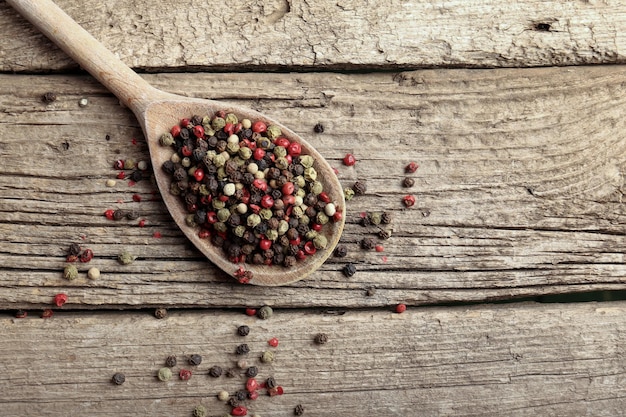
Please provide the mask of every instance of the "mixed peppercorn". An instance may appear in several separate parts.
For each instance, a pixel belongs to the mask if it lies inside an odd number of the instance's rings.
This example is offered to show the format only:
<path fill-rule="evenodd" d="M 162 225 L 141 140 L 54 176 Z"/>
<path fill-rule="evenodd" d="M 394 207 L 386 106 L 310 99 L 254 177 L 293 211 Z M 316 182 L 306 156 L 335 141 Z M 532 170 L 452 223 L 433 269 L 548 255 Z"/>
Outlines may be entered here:
<path fill-rule="evenodd" d="M 198 228 L 199 236 L 222 248 L 226 256 L 234 263 L 292 266 L 329 245 L 322 230 L 328 222 L 342 221 L 342 210 L 330 198 L 317 178 L 316 161 L 311 155 L 303 154 L 300 143 L 285 138 L 280 128 L 260 120 L 239 119 L 235 114 L 220 111 L 212 116 L 196 116 L 182 120 L 159 139 L 162 146 L 171 146 L 175 151 L 170 159 L 161 168 L 172 177 L 170 193 L 179 196 L 188 211 L 187 225 Z M 240 280 L 250 279 L 243 273 Z"/>

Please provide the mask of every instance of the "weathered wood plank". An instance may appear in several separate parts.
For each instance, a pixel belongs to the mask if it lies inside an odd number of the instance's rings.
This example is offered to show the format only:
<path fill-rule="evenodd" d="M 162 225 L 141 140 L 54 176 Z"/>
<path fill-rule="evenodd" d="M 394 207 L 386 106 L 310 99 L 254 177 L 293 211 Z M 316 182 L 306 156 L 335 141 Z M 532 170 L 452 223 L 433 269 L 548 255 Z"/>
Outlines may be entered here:
<path fill-rule="evenodd" d="M 112 162 L 119 158 L 148 159 L 147 150 L 133 116 L 88 76 L 0 76 L 1 173 L 0 178 L 0 305 L 4 308 L 38 308 L 48 305 L 55 292 L 70 291 L 72 308 L 130 306 L 241 306 L 269 303 L 276 306 L 382 306 L 402 301 L 412 304 L 486 300 L 592 290 L 624 289 L 625 210 L 622 202 L 625 146 L 624 66 L 571 68 L 490 70 L 428 70 L 395 74 L 162 74 L 145 76 L 155 85 L 170 91 L 233 101 L 250 106 L 283 121 L 309 140 L 339 171 L 340 180 L 348 187 L 358 178 L 368 183 L 368 193 L 351 201 L 347 208 L 348 224 L 342 240 L 351 249 L 347 259 L 331 259 L 308 280 L 283 288 L 249 288 L 236 285 L 200 257 L 171 222 L 149 179 L 132 187 L 124 180 L 107 189 L 104 180 L 116 177 Z M 380 253 L 359 250 L 358 241 L 377 232 L 359 225 L 360 212 L 386 210 L 393 214 L 393 234 Z M 75 241 L 93 249 L 97 257 L 89 264 L 81 265 L 81 278 L 71 283 L 61 278 L 65 248 Z M 135 208 L 148 225 L 140 229 L 135 221 L 110 222 L 101 215 L 107 208 Z M 420 163 L 414 189 L 402 188 L 403 166 L 412 159 Z M 125 248 L 140 257 L 133 265 L 122 267 L 114 259 Z M 83 271 L 94 264 L 104 272 L 99 281 L 87 281 Z M 409 190 L 419 197 L 415 208 L 404 209 L 400 200 Z M 339 162 L 346 152 L 354 152 L 360 162 L 348 169 Z M 355 262 L 359 272 L 347 279 L 340 272 L 345 262 Z M 58 93 L 58 101 L 46 106 L 38 99 L 46 90 Z M 321 120 L 327 128 L 323 134 L 313 134 L 313 125 Z M 83 109 L 76 104 L 84 95 L 91 103 Z M 364 296 L 370 286 L 378 289 L 373 297 Z M 134 193 L 143 197 L 140 203 L 131 201 Z"/>
<path fill-rule="evenodd" d="M 383 310 L 355 310 L 339 316 L 298 310 L 279 310 L 265 322 L 234 311 L 175 311 L 162 321 L 144 313 L 91 313 L 59 312 L 49 320 L 32 317 L 24 319 L 0 318 L 1 405 L 5 415 L 114 415 L 189 416 L 197 404 L 208 406 L 211 416 L 222 415 L 230 409 L 214 397 L 222 388 L 232 393 L 243 387 L 245 377 L 211 379 L 207 374 L 211 366 L 231 367 L 236 363 L 235 346 L 244 342 L 250 346 L 249 364 L 259 365 L 259 380 L 273 375 L 286 392 L 282 397 L 262 397 L 248 403 L 251 412 L 266 416 L 291 416 L 297 403 L 305 406 L 305 414 L 318 417 L 340 415 L 363 416 L 498 416 L 502 415 L 603 416 L 621 415 L 625 405 L 625 366 L 623 360 L 626 330 L 626 302 L 558 305 L 514 305 L 411 309 L 400 315 Z M 168 355 L 178 356 L 178 368 L 194 368 L 194 375 L 186 383 L 175 378 L 165 384 L 154 377 Z M 258 363 L 258 355 L 266 349 L 269 337 L 280 338 L 272 365 Z M 185 361 L 192 353 L 204 356 L 200 367 L 189 367 Z M 124 372 L 127 381 L 119 387 L 109 383 L 114 372 Z M 237 326 L 247 324 L 252 330 L 246 339 L 236 335 Z M 320 332 L 328 334 L 328 344 L 316 345 L 312 339 Z"/>
<path fill-rule="evenodd" d="M 88 2 L 77 0 L 58 0 L 59 5 L 132 67 L 150 70 L 218 69 L 327 68 L 333 69 L 441 67 L 501 67 L 568 65 L 624 62 L 626 46 L 626 6 L 618 0 L 574 2 L 527 0 L 510 3 L 493 0 L 480 0 L 446 3 L 430 1 L 402 1 L 368 2 L 365 6 L 357 1 L 317 1 L 285 0 L 233 2 L 219 7 L 210 2 L 168 0 L 159 2 L 114 0 L 105 2 Z M 76 68 L 75 64 L 37 32 L 2 1 L 0 1 L 0 71 L 43 71 Z"/>

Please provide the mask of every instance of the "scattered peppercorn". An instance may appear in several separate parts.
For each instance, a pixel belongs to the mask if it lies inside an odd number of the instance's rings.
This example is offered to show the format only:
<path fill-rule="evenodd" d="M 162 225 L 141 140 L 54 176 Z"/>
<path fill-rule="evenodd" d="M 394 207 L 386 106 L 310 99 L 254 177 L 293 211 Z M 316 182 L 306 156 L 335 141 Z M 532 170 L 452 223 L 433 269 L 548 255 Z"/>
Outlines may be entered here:
<path fill-rule="evenodd" d="M 248 413 L 248 411 L 246 407 L 244 406 L 237 406 L 232 409 L 230 414 L 234 417 L 246 416 Z"/>
<path fill-rule="evenodd" d="M 374 248 L 375 247 L 375 243 L 374 239 L 367 237 L 362 239 L 360 245 L 362 249 L 366 250 L 370 250 Z"/>
<path fill-rule="evenodd" d="M 235 369 L 234 368 L 230 368 L 225 371 L 225 376 L 228 378 L 234 378 L 237 374 Z"/>
<path fill-rule="evenodd" d="M 68 298 L 67 294 L 61 293 L 54 295 L 54 303 L 57 307 L 61 307 L 67 302 Z"/>
<path fill-rule="evenodd" d="M 248 367 L 248 363 L 246 359 L 240 359 L 237 361 L 237 365 L 239 369 L 244 369 Z"/>
<path fill-rule="evenodd" d="M 273 314 L 273 309 L 269 306 L 265 305 L 267 306 L 262 306 L 258 311 L 257 313 L 257 317 L 263 320 L 269 319 Z"/>
<path fill-rule="evenodd" d="M 356 181 L 352 187 L 352 190 L 353 188 L 355 194 L 359 195 L 363 195 L 366 193 L 367 189 L 366 183 L 363 181 Z"/>
<path fill-rule="evenodd" d="M 80 256 L 80 262 L 84 263 L 88 263 L 89 262 L 93 259 L 94 255 L 93 251 L 90 249 L 85 249 Z"/>
<path fill-rule="evenodd" d="M 51 92 L 45 92 L 47 93 L 43 94 L 41 98 L 44 103 L 49 104 L 57 100 L 57 96 L 55 93 Z"/>
<path fill-rule="evenodd" d="M 198 366 L 201 364 L 202 360 L 202 356 L 197 354 L 192 354 L 189 358 L 188 363 L 193 366 Z"/>
<path fill-rule="evenodd" d="M 376 292 L 376 289 L 373 287 L 369 287 L 366 291 L 365 295 L 369 297 L 374 296 Z"/>
<path fill-rule="evenodd" d="M 404 205 L 408 208 L 408 207 L 412 207 L 415 204 L 416 200 L 414 196 L 412 195 L 405 195 L 402 200 Z"/>
<path fill-rule="evenodd" d="M 125 375 L 122 373 L 115 373 L 112 377 L 112 382 L 116 385 L 122 385 L 125 381 Z"/>
<path fill-rule="evenodd" d="M 105 183 L 106 186 L 110 188 L 114 187 L 116 185 L 116 181 L 113 179 L 107 179 Z"/>
<path fill-rule="evenodd" d="M 166 308 L 156 308 L 154 312 L 154 316 L 158 319 L 162 319 L 166 318 L 168 313 Z"/>
<path fill-rule="evenodd" d="M 264 363 L 269 363 L 273 361 L 274 359 L 274 353 L 271 351 L 264 351 L 261 357 L 261 361 Z"/>
<path fill-rule="evenodd" d="M 271 389 L 276 387 L 277 385 L 277 384 L 274 377 L 272 376 L 271 376 L 266 379 L 265 384 L 266 388 Z"/>
<path fill-rule="evenodd" d="M 220 377 L 222 375 L 223 371 L 221 367 L 217 365 L 213 366 L 209 369 L 209 376 L 216 378 Z"/>
<path fill-rule="evenodd" d="M 247 377 L 253 377 L 257 376 L 258 372 L 258 368 L 255 366 L 251 366 L 247 368 L 245 373 Z"/>
<path fill-rule="evenodd" d="M 345 245 L 341 245 L 341 244 L 337 246 L 334 252 L 334 256 L 341 258 L 345 257 L 347 254 L 348 253 L 347 248 Z"/>
<path fill-rule="evenodd" d="M 391 230 L 380 229 L 378 233 L 378 235 L 381 239 L 386 240 L 390 238 L 392 233 Z"/>
<path fill-rule="evenodd" d="M 408 188 L 414 187 L 415 181 L 414 179 L 409 177 L 405 177 L 402 183 L 403 187 Z"/>
<path fill-rule="evenodd" d="M 118 260 L 120 264 L 127 265 L 133 263 L 137 257 L 125 251 L 118 255 Z"/>
<path fill-rule="evenodd" d="M 221 401 L 226 401 L 228 400 L 230 396 L 228 392 L 224 390 L 223 390 L 219 392 L 218 391 L 217 398 Z"/>
<path fill-rule="evenodd" d="M 81 98 L 78 103 L 79 106 L 81 107 L 85 107 L 87 106 L 89 102 L 87 98 Z"/>
<path fill-rule="evenodd" d="M 419 167 L 417 163 L 413 161 L 411 162 L 405 166 L 405 172 L 408 173 L 415 173 Z"/>
<path fill-rule="evenodd" d="M 302 404 L 298 404 L 294 409 L 294 415 L 298 416 L 302 416 L 304 413 L 304 407 Z"/>
<path fill-rule="evenodd" d="M 185 369 L 181 369 L 179 373 L 179 378 L 182 380 L 186 381 L 190 379 L 192 375 L 192 372 L 189 370 Z"/>
<path fill-rule="evenodd" d="M 246 315 L 251 316 L 255 316 L 257 312 L 257 310 L 253 308 L 246 308 L 245 313 Z"/>
<path fill-rule="evenodd" d="M 173 375 L 171 370 L 170 367 L 162 367 L 164 368 L 160 368 L 157 374 L 158 379 L 163 382 L 167 381 L 171 379 Z"/>
<path fill-rule="evenodd" d="M 177 364 L 177 360 L 175 356 L 171 355 L 167 357 L 165 361 L 165 365 L 170 368 L 175 367 Z"/>
<path fill-rule="evenodd" d="M 349 263 L 344 266 L 342 271 L 345 276 L 348 277 L 352 277 L 356 272 L 356 267 L 353 263 Z"/>
<path fill-rule="evenodd" d="M 381 215 L 381 223 L 384 224 L 390 224 L 392 220 L 392 216 L 391 213 L 387 212 L 383 212 Z"/>
<path fill-rule="evenodd" d="M 236 351 L 235 349 L 236 354 L 240 355 L 244 355 L 249 353 L 250 350 L 248 345 L 244 343 L 237 346 Z"/>
<path fill-rule="evenodd" d="M 196 417 L 206 417 L 207 415 L 207 410 L 205 406 L 201 405 L 197 405 L 194 410 L 193 412 L 193 416 Z"/>
<path fill-rule="evenodd" d="M 24 318 L 26 318 L 28 316 L 28 312 L 24 310 L 17 310 L 15 314 L 15 317 L 19 319 Z"/>
<path fill-rule="evenodd" d="M 73 280 L 77 278 L 78 276 L 78 271 L 75 265 L 66 265 L 64 269 L 64 273 L 63 274 L 65 279 L 69 280 Z"/>
<path fill-rule="evenodd" d="M 277 347 L 279 345 L 279 341 L 278 338 L 274 337 L 268 340 L 268 344 L 272 347 Z"/>
<path fill-rule="evenodd" d="M 50 318 L 54 315 L 54 311 L 50 309 L 44 309 L 41 315 L 41 318 L 48 319 L 46 318 Z"/>
<path fill-rule="evenodd" d="M 405 304 L 401 303 L 395 306 L 395 312 L 401 314 L 399 313 L 404 313 L 402 312 L 406 311 L 407 306 Z"/>
<path fill-rule="evenodd" d="M 317 133 L 323 133 L 324 131 L 324 125 L 321 123 L 317 123 L 314 127 L 314 132 Z"/>
<path fill-rule="evenodd" d="M 250 330 L 249 326 L 245 325 L 242 325 L 238 327 L 237 332 L 239 336 L 246 336 L 249 334 Z"/>
<path fill-rule="evenodd" d="M 356 163 L 356 159 L 353 154 L 349 153 L 344 156 L 343 161 L 344 165 L 349 166 L 354 166 Z"/>
<path fill-rule="evenodd" d="M 321 344 L 319 345 L 325 344 L 328 342 L 328 338 L 327 334 L 323 333 L 318 333 L 314 338 L 314 342 L 317 344 Z"/>

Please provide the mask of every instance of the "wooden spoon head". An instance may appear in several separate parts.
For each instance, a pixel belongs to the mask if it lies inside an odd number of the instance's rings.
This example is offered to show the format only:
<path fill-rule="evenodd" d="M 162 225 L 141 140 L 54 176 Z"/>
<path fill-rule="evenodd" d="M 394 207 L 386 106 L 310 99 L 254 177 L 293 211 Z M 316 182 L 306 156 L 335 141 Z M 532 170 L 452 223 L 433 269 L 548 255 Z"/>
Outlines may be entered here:
<path fill-rule="evenodd" d="M 167 208 L 178 226 L 192 243 L 212 262 L 229 275 L 234 276 L 241 266 L 252 273 L 251 284 L 270 286 L 282 285 L 301 280 L 319 268 L 332 253 L 340 238 L 345 224 L 345 216 L 339 221 L 326 224 L 322 232 L 327 239 L 328 245 L 314 254 L 298 261 L 294 267 L 288 268 L 277 265 L 236 264 L 231 262 L 220 247 L 215 246 L 207 239 L 203 239 L 198 236 L 199 229 L 187 225 L 185 217 L 189 214 L 180 198 L 170 193 L 171 177 L 161 169 L 164 162 L 169 160 L 174 151 L 172 147 L 161 146 L 159 140 L 162 134 L 170 131 L 171 127 L 179 123 L 182 118 L 189 118 L 195 115 L 212 115 L 221 110 L 234 113 L 240 118 L 247 118 L 253 121 L 260 120 L 280 127 L 285 137 L 301 144 L 303 154 L 311 155 L 315 160 L 314 167 L 318 174 L 318 179 L 323 185 L 325 191 L 338 208 L 345 209 L 345 202 L 343 190 L 334 171 L 326 161 L 312 146 L 289 129 L 278 122 L 252 110 L 214 101 L 174 97 L 156 101 L 146 107 L 142 114 L 136 114 L 141 124 L 148 143 L 156 181 Z"/>

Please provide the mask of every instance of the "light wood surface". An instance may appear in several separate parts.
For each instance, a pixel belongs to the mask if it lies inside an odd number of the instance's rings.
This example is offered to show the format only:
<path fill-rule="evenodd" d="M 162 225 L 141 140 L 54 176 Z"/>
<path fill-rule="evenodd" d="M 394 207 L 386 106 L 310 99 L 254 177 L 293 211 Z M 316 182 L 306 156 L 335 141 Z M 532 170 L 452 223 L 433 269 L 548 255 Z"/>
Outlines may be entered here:
<path fill-rule="evenodd" d="M 152 2 L 58 0 L 59 5 L 121 59 L 153 86 L 171 93 L 249 107 L 285 123 L 314 146 L 335 169 L 344 188 L 365 181 L 368 191 L 346 203 L 347 223 L 340 242 L 349 249 L 345 259 L 330 257 L 317 272 L 297 283 L 273 288 L 239 285 L 204 258 L 172 221 L 151 177 L 132 185 L 112 167 L 115 159 L 149 160 L 149 151 L 136 118 L 119 101 L 0 0 L 0 335 L 0 415 L 191 416 L 195 405 L 206 404 L 211 417 L 221 416 L 229 409 L 214 398 L 217 390 L 242 388 L 243 378 L 212 380 L 207 374 L 209 366 L 233 364 L 237 325 L 250 324 L 251 362 L 275 335 L 280 341 L 273 364 L 262 367 L 261 378 L 273 374 L 285 390 L 285 395 L 250 402 L 250 416 L 292 416 L 297 403 L 305 406 L 305 416 L 623 416 L 625 302 L 545 304 L 490 303 L 556 295 L 568 301 L 591 291 L 616 290 L 603 296 L 617 298 L 626 289 L 624 184 L 625 128 L 624 6 L 616 1 L 524 1 L 513 4 L 483 0 L 449 3 L 415 2 L 244 1 L 220 7 L 196 0 Z M 205 359 L 189 382 L 158 383 L 154 375 L 168 355 L 175 354 L 182 363 L 195 352 Z M 72 282 L 62 278 L 66 251 L 72 242 L 95 251 L 92 262 L 78 265 L 79 277 Z M 362 213 L 391 212 L 390 239 L 378 240 L 378 227 L 360 225 Z M 244 307 L 274 306 L 275 316 L 265 321 L 243 315 Z M 136 210 L 139 219 L 111 221 L 102 216 L 106 209 Z M 420 164 L 413 188 L 402 187 L 405 165 L 412 160 Z M 384 246 L 384 252 L 359 248 L 365 236 Z M 124 250 L 139 257 L 130 265 L 120 265 L 115 258 Z M 113 372 L 124 372 L 128 380 L 121 387 L 109 383 Z M 344 154 L 353 153 L 359 162 L 352 168 L 342 165 Z M 322 331 L 330 336 L 327 345 L 315 345 L 312 338 Z M 57 293 L 67 293 L 68 303 L 59 308 L 52 304 Z M 356 265 L 356 275 L 347 278 L 340 271 L 349 262 Z M 417 197 L 415 207 L 405 208 L 401 199 L 409 193 Z M 102 270 L 99 280 L 86 278 L 90 266 Z M 156 320 L 156 307 L 167 307 L 168 319 Z M 53 91 L 58 100 L 45 105 L 40 96 Z M 405 314 L 392 313 L 397 302 L 409 305 Z M 48 307 L 56 314 L 47 320 L 39 316 Z M 14 318 L 17 309 L 28 311 L 26 319 Z M 324 133 L 312 130 L 323 123 Z"/>
<path fill-rule="evenodd" d="M 399 315 L 384 309 L 353 311 L 340 315 L 310 311 L 277 311 L 265 322 L 238 312 L 200 310 L 170 313 L 167 319 L 157 320 L 148 313 L 124 312 L 99 315 L 76 312 L 59 312 L 53 319 L 28 318 L 24 319 L 0 318 L 3 336 L 0 342 L 0 385 L 4 390 L 0 404 L 5 415 L 113 415 L 190 416 L 198 403 L 210 409 L 209 416 L 221 416 L 230 409 L 215 397 L 221 389 L 232 393 L 244 387 L 245 376 L 210 378 L 207 370 L 215 364 L 228 369 L 240 358 L 233 352 L 241 342 L 249 345 L 248 363 L 258 366 L 260 382 L 271 376 L 284 388 L 284 395 L 270 398 L 263 393 L 257 400 L 248 402 L 250 415 L 292 417 L 295 405 L 304 405 L 306 416 L 462 416 L 574 416 L 621 416 L 624 408 L 624 349 L 626 329 L 626 303 L 609 303 L 452 307 L 409 310 Z M 175 377 L 168 382 L 160 382 L 155 375 L 170 354 L 178 357 L 175 372 L 182 368 L 191 369 L 194 375 L 186 383 Z M 272 364 L 259 363 L 258 354 L 269 349 L 276 354 Z M 125 373 L 126 382 L 119 387 L 109 381 L 115 372 Z M 200 354 L 203 362 L 196 368 L 185 363 L 191 354 Z M 235 335 L 238 325 L 248 325 L 251 333 L 245 338 Z M 326 333 L 329 342 L 317 346 L 313 340 L 318 333 Z M 268 347 L 267 340 L 274 336 L 280 340 L 277 348 Z"/>

